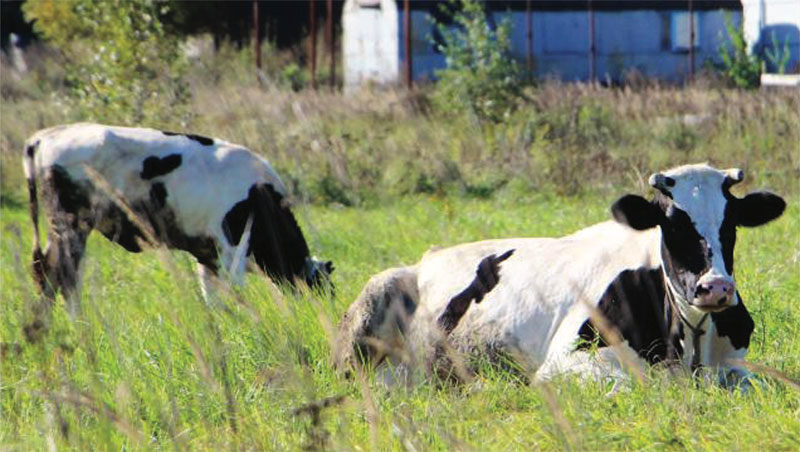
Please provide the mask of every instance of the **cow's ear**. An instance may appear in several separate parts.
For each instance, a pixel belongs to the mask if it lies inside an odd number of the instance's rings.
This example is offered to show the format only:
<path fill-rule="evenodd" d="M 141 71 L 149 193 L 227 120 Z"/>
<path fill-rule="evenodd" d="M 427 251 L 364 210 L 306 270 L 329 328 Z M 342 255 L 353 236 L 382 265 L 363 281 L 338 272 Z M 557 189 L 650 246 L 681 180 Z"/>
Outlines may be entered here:
<path fill-rule="evenodd" d="M 644 230 L 652 228 L 660 224 L 663 218 L 663 213 L 659 207 L 640 196 L 634 195 L 625 195 L 614 203 L 611 208 L 612 215 L 617 222 L 627 225 L 636 230 Z"/>
<path fill-rule="evenodd" d="M 327 274 L 329 275 L 333 272 L 335 268 L 332 261 L 325 261 L 324 263 L 324 267 Z"/>
<path fill-rule="evenodd" d="M 762 225 L 779 217 L 785 209 L 787 203 L 779 196 L 769 192 L 755 192 L 747 195 L 744 198 L 736 200 L 737 204 L 737 224 L 746 227 L 753 227 Z"/>

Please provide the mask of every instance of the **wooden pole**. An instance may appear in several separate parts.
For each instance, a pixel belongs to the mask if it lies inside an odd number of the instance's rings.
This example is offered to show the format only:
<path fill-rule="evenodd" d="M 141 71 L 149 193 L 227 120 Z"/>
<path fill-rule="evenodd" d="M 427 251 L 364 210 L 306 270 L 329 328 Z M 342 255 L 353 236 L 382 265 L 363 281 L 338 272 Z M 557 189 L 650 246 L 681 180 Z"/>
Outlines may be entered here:
<path fill-rule="evenodd" d="M 253 0 L 252 4 L 253 8 L 253 22 L 254 44 L 255 60 L 257 71 L 260 71 L 262 68 L 261 55 L 261 35 L 260 31 L 259 10 L 259 0 Z"/>
<path fill-rule="evenodd" d="M 694 45 L 695 39 L 694 28 L 693 5 L 693 0 L 688 0 L 689 24 L 689 58 L 689 83 L 693 82 L 694 74 Z"/>
<path fill-rule="evenodd" d="M 526 24 L 527 64 L 528 80 L 531 81 L 533 77 L 533 34 L 532 25 L 531 4 L 531 0 L 526 0 Z"/>
<path fill-rule="evenodd" d="M 596 63 L 595 28 L 594 14 L 592 0 L 588 0 L 589 28 L 590 53 L 590 57 L 589 78 L 591 83 L 595 83 L 596 74 L 595 67 Z"/>
<path fill-rule="evenodd" d="M 326 3 L 327 14 L 326 19 L 326 39 L 329 47 L 330 59 L 330 71 L 329 82 L 331 89 L 335 89 L 335 70 L 336 64 L 334 35 L 333 30 L 333 5 L 332 0 L 327 0 Z"/>
<path fill-rule="evenodd" d="M 411 32 L 412 32 L 410 16 L 410 0 L 404 0 L 404 25 L 405 59 L 405 83 L 408 89 L 412 89 L 412 62 L 411 39 Z"/>
<path fill-rule="evenodd" d="M 309 34 L 310 32 L 308 59 L 309 57 L 310 84 L 312 88 L 316 89 L 316 23 L 315 0 L 309 0 Z"/>

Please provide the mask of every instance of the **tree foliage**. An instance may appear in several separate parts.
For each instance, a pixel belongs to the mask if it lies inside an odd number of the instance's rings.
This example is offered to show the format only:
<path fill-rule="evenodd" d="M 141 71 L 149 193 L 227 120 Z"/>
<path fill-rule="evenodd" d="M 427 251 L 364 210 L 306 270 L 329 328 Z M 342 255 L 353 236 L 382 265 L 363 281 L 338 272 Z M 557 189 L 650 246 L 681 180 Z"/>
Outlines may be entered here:
<path fill-rule="evenodd" d="M 168 37 L 160 18 L 168 12 L 167 4 L 146 0 L 69 0 L 30 0 L 23 6 L 26 20 L 33 20 L 35 30 L 63 53 L 67 61 L 67 82 L 70 98 L 75 104 L 82 119 L 138 125 L 144 121 L 175 123 L 187 119 L 189 92 L 184 77 L 187 67 L 176 39 Z"/>
<path fill-rule="evenodd" d="M 435 95 L 437 102 L 446 110 L 459 111 L 466 108 L 472 110 L 480 120 L 499 122 L 514 110 L 520 90 L 519 72 L 516 64 L 510 54 L 510 23 L 504 19 L 494 31 L 490 27 L 482 4 L 476 0 L 460 0 L 452 17 L 454 25 L 438 23 L 437 27 L 442 36 L 444 43 L 438 45 L 440 51 L 445 55 L 447 67 L 435 73 L 439 79 Z"/>

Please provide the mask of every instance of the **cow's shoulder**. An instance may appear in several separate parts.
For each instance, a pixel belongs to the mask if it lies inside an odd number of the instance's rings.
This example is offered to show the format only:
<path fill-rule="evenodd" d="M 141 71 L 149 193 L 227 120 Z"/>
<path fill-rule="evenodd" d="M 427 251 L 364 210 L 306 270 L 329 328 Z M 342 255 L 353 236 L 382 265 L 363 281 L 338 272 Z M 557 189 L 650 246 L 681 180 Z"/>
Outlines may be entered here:
<path fill-rule="evenodd" d="M 663 273 L 660 267 L 655 268 L 642 267 L 620 271 L 603 293 L 596 307 L 611 327 L 619 333 L 624 341 L 643 358 L 652 363 L 669 359 L 673 360 L 678 358 L 682 352 L 680 342 L 680 327 L 674 320 L 672 310 L 667 301 Z M 607 331 L 603 331 L 603 327 L 588 319 L 581 326 L 578 332 L 580 342 L 578 349 L 585 348 L 596 342 L 600 347 L 607 346 Z"/>

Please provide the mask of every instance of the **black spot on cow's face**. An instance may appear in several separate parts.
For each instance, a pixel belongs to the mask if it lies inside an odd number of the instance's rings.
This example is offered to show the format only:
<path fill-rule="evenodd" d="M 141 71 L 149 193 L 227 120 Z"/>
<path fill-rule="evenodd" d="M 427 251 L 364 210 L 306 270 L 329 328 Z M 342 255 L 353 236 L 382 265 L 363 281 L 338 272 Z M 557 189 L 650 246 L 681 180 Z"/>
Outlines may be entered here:
<path fill-rule="evenodd" d="M 163 134 L 169 136 L 177 136 L 182 135 L 189 139 L 193 140 L 205 146 L 210 146 L 214 144 L 214 139 L 195 134 L 183 134 L 174 132 L 166 131 L 162 131 Z"/>
<path fill-rule="evenodd" d="M 147 157 L 143 162 L 142 169 L 140 173 L 140 177 L 145 180 L 149 180 L 159 176 L 162 176 L 171 172 L 180 166 L 182 162 L 182 156 L 179 154 L 171 154 L 161 158 L 154 156 Z"/>
<path fill-rule="evenodd" d="M 688 214 L 670 202 L 666 202 L 660 201 L 665 207 L 665 219 L 661 226 L 662 238 L 662 264 L 668 277 L 672 280 L 673 286 L 684 300 L 692 300 L 695 295 L 695 289 L 701 276 L 710 269 L 713 254 L 705 238 L 699 234 Z"/>

